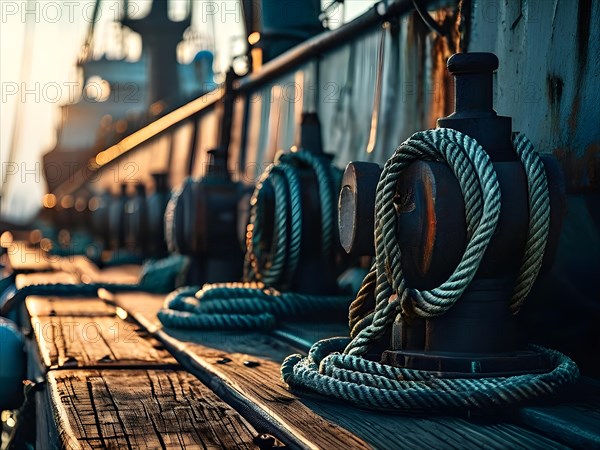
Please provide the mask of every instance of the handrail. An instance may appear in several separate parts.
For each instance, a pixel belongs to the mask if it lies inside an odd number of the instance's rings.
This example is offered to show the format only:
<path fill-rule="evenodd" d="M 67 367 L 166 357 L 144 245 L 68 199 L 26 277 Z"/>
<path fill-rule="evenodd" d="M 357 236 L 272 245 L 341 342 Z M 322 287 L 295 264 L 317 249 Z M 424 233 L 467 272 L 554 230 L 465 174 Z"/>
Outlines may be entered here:
<path fill-rule="evenodd" d="M 208 93 L 194 100 L 154 121 L 121 140 L 121 141 L 96 155 L 94 164 L 99 168 L 114 161 L 115 159 L 124 154 L 146 141 L 159 135 L 171 127 L 213 105 L 223 98 L 224 92 L 224 88 L 220 87 L 215 90 Z M 211 99 L 207 99 L 206 96 L 215 96 Z"/>
<path fill-rule="evenodd" d="M 233 95 L 244 93 L 261 85 L 300 65 L 306 61 L 323 53 L 366 32 L 373 27 L 392 17 L 407 13 L 414 8 L 413 0 L 381 0 L 371 7 L 368 11 L 351 21 L 334 30 L 321 33 L 296 46 L 262 66 L 259 72 L 245 76 L 233 83 Z M 73 177 L 58 187 L 54 193 L 58 196 L 71 193 L 83 185 L 91 175 L 102 167 L 113 162 L 129 152 L 136 149 L 139 145 L 153 138 L 157 137 L 182 121 L 200 113 L 223 99 L 225 92 L 224 86 L 219 88 L 192 101 L 136 131 L 109 148 L 98 153 L 95 158 L 91 159 L 88 165 L 80 170 L 80 176 Z M 421 7 L 433 2 L 429 0 L 422 2 Z"/>
<path fill-rule="evenodd" d="M 371 7 L 368 11 L 351 21 L 334 30 L 321 33 L 296 46 L 262 66 L 259 72 L 245 76 L 234 84 L 234 88 L 241 92 L 251 90 L 296 67 L 313 57 L 317 56 L 366 32 L 373 27 L 392 17 L 404 14 L 415 8 L 411 0 L 381 0 Z M 423 2 L 423 4 L 432 3 L 431 1 Z"/>
<path fill-rule="evenodd" d="M 59 197 L 73 192 L 83 185 L 91 176 L 101 168 L 113 162 L 137 148 L 141 144 L 149 140 L 160 136 L 172 127 L 193 116 L 200 114 L 212 107 L 224 97 L 224 90 L 222 86 L 178 108 L 127 136 L 107 149 L 100 152 L 94 157 L 90 159 L 87 165 L 79 170 L 76 174 L 60 185 L 53 193 Z"/>

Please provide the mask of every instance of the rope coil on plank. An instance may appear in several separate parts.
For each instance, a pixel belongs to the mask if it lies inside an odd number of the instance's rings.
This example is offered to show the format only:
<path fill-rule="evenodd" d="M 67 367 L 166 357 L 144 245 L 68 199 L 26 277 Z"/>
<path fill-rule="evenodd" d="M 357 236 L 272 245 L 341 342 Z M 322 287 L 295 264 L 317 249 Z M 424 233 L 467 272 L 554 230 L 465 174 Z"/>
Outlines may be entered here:
<path fill-rule="evenodd" d="M 547 373 L 476 379 L 464 378 L 440 378 L 426 371 L 394 367 L 342 352 L 350 340 L 346 338 L 333 338 L 320 341 L 313 345 L 307 357 L 292 355 L 285 359 L 281 367 L 282 378 L 292 389 L 309 389 L 323 395 L 335 397 L 365 408 L 387 410 L 406 410 L 479 409 L 515 404 L 544 395 L 550 395 L 563 385 L 571 383 L 578 377 L 578 368 L 572 360 L 560 352 L 532 345 L 530 349 L 546 356 L 555 369 Z"/>
<path fill-rule="evenodd" d="M 180 288 L 169 295 L 162 310 L 158 312 L 158 317 L 165 326 L 180 328 L 216 330 L 231 330 L 236 329 L 267 330 L 273 328 L 278 321 L 293 319 L 308 319 L 314 316 L 330 315 L 334 317 L 346 313 L 348 306 L 348 296 L 318 296 L 293 293 L 281 293 L 273 289 L 257 287 L 256 283 L 236 283 L 232 286 L 206 285 L 200 290 L 196 287 Z"/>
<path fill-rule="evenodd" d="M 141 285 L 129 284 L 95 283 L 83 284 L 74 284 L 56 283 L 52 284 L 29 285 L 15 291 L 13 295 L 6 300 L 0 308 L 0 316 L 6 316 L 12 309 L 25 300 L 28 296 L 37 295 L 66 297 L 73 296 L 95 297 L 99 289 L 103 288 L 113 292 L 124 291 L 140 291 Z"/>
<path fill-rule="evenodd" d="M 475 275 L 498 222 L 501 202 L 499 184 L 492 164 L 487 154 L 475 140 L 455 130 L 442 128 L 416 133 L 400 145 L 384 166 L 376 192 L 375 221 L 375 261 L 350 309 L 351 339 L 330 339 L 315 343 L 307 356 L 290 355 L 281 366 L 282 379 L 293 389 L 307 389 L 346 400 L 364 407 L 376 409 L 414 409 L 479 408 L 516 403 L 553 392 L 561 386 L 574 381 L 579 373 L 574 362 L 559 352 L 538 347 L 533 349 L 546 356 L 555 368 L 548 373 L 477 379 L 439 378 L 429 372 L 388 366 L 364 358 L 365 354 L 389 328 L 396 316 L 429 318 L 443 315 L 458 301 Z M 396 183 L 404 169 L 417 159 L 446 162 L 457 178 L 464 198 L 468 237 L 468 243 L 461 261 L 447 280 L 436 288 L 422 291 L 407 287 L 402 270 L 400 248 L 396 239 L 396 214 L 392 206 Z M 514 315 L 518 312 L 539 273 L 549 230 L 550 204 L 545 170 L 530 141 L 524 135 L 516 134 L 513 143 L 527 174 L 529 199 L 529 230 L 526 248 L 509 307 Z"/>
<path fill-rule="evenodd" d="M 113 292 L 138 291 L 157 293 L 169 292 L 177 283 L 177 278 L 187 270 L 188 258 L 177 255 L 158 260 L 148 260 L 142 267 L 139 284 L 105 283 L 90 283 L 68 284 L 64 283 L 29 285 L 15 291 L 0 308 L 0 316 L 5 316 L 12 309 L 31 295 L 59 296 L 64 297 L 74 296 L 95 297 L 98 290 L 102 288 Z"/>
<path fill-rule="evenodd" d="M 299 168 L 311 168 L 317 181 L 321 214 L 321 246 L 323 258 L 331 258 L 334 251 L 333 243 L 337 241 L 337 228 L 334 221 L 338 188 L 341 181 L 341 171 L 333 167 L 322 157 L 301 151 L 296 153 L 280 154 L 261 176 L 252 196 L 250 218 L 246 237 L 247 251 L 246 282 L 209 284 L 202 287 L 186 287 L 173 292 L 166 300 L 158 316 L 164 325 L 177 328 L 208 329 L 270 329 L 280 320 L 309 318 L 316 316 L 330 315 L 336 317 L 346 313 L 350 300 L 349 296 L 316 296 L 278 291 L 288 287 L 298 267 L 302 245 L 303 210 Z M 266 184 L 273 189 L 274 218 L 273 237 L 269 248 L 265 250 L 263 241 L 265 197 Z"/>

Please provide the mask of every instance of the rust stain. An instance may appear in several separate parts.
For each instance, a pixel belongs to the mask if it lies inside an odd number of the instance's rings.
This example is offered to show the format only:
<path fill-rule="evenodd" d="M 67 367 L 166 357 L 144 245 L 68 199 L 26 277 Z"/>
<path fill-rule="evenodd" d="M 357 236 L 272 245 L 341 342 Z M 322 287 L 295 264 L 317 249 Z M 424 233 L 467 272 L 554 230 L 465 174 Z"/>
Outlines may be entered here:
<path fill-rule="evenodd" d="M 425 104 L 426 106 L 424 87 L 424 83 L 421 81 L 425 79 L 425 54 L 424 56 L 425 43 L 429 30 L 415 11 L 408 17 L 407 36 L 407 48 L 413 48 L 418 49 L 418 58 L 421 63 L 417 65 L 414 79 L 417 87 L 415 90 L 416 98 L 415 106 L 416 104 L 415 116 L 421 119 L 420 122 L 423 123 L 425 116 Z"/>
<path fill-rule="evenodd" d="M 570 114 L 567 121 L 567 124 L 571 132 L 575 132 L 577 128 L 577 121 L 578 115 L 580 108 L 580 97 L 578 92 L 574 98 L 573 101 Z"/>
<path fill-rule="evenodd" d="M 548 97 L 552 105 L 560 105 L 562 97 L 563 87 L 564 89 L 564 83 L 560 76 L 556 75 L 550 75 L 550 73 L 547 77 L 547 81 Z"/>
<path fill-rule="evenodd" d="M 567 193 L 573 194 L 587 193 L 600 190 L 600 142 L 594 142 L 587 146 L 582 156 L 577 156 L 573 148 L 558 148 L 553 151 L 554 156 L 559 160 L 565 177 L 565 185 Z"/>
<path fill-rule="evenodd" d="M 459 0 L 458 8 L 459 10 L 458 25 L 458 29 L 460 34 L 458 39 L 457 46 L 460 52 L 467 52 L 469 43 L 470 35 L 470 20 L 472 8 L 472 0 Z"/>
<path fill-rule="evenodd" d="M 431 265 L 436 238 L 437 218 L 435 213 L 434 184 L 434 180 L 430 171 L 428 169 L 423 175 L 424 196 L 426 201 L 426 220 L 424 228 L 424 235 L 423 256 L 421 270 L 421 274 L 423 275 L 427 274 Z"/>
<path fill-rule="evenodd" d="M 437 35 L 433 36 L 432 51 L 431 49 L 432 70 L 431 79 L 435 90 L 429 116 L 427 122 L 431 128 L 436 127 L 436 122 L 438 118 L 447 116 L 453 112 L 454 106 L 453 80 L 446 68 L 447 61 L 450 56 L 460 50 L 461 46 L 461 13 L 460 9 L 442 8 L 432 13 L 432 15 L 441 25 L 448 35 L 442 36 Z"/>

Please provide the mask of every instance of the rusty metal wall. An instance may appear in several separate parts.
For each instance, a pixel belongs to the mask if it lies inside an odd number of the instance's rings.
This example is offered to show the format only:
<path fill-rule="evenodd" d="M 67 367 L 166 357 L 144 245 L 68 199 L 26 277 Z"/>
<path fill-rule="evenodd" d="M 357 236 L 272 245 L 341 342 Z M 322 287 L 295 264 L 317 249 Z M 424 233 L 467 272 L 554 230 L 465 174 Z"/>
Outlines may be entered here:
<path fill-rule="evenodd" d="M 600 374 L 600 369 L 593 356 L 600 341 L 598 322 L 600 318 L 600 291 L 597 284 L 600 271 L 600 0 L 523 0 L 517 1 L 473 0 L 467 47 L 469 51 L 491 51 L 498 55 L 501 64 L 496 76 L 496 109 L 500 114 L 513 116 L 513 129 L 525 132 L 540 151 L 554 154 L 560 160 L 565 176 L 567 194 L 567 212 L 563 225 L 557 260 L 551 273 L 538 284 L 523 314 L 523 322 L 533 339 L 566 351 L 576 358 L 585 371 Z"/>
<path fill-rule="evenodd" d="M 473 2 L 468 47 L 468 51 L 490 51 L 498 54 L 500 65 L 496 79 L 496 108 L 499 113 L 513 116 L 513 129 L 525 131 L 540 151 L 553 153 L 560 159 L 566 172 L 569 192 L 596 192 L 600 187 L 600 2 L 588 0 L 527 0 L 515 1 L 481 0 Z"/>

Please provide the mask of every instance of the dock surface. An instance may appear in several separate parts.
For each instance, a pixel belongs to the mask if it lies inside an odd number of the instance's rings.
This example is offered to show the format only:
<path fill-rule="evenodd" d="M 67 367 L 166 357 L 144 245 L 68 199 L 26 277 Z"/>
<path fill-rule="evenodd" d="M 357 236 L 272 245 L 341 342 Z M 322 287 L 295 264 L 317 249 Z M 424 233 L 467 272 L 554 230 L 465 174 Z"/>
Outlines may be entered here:
<path fill-rule="evenodd" d="M 320 338 L 342 334 L 347 330 L 344 324 L 285 324 L 272 332 L 226 332 L 179 330 L 163 327 L 156 317 L 165 296 L 138 292 L 113 292 L 101 289 L 95 297 L 29 296 L 20 312 L 28 340 L 29 378 L 45 380 L 44 388 L 35 394 L 38 416 L 47 419 L 38 421 L 38 443 L 51 443 L 50 448 L 319 448 L 494 448 L 552 449 L 567 448 L 600 448 L 600 384 L 585 379 L 555 403 L 531 406 L 491 417 L 475 416 L 412 415 L 362 410 L 333 400 L 306 393 L 292 393 L 281 379 L 279 370 L 282 360 L 291 353 L 306 352 L 309 345 Z M 81 282 L 66 263 L 48 271 L 19 275 L 20 287 L 46 279 L 68 279 L 69 275 Z M 111 268 L 112 283 L 121 283 L 118 268 Z M 81 264 L 90 273 L 102 274 L 102 270 Z M 125 270 L 122 280 L 131 280 L 131 271 Z"/>

